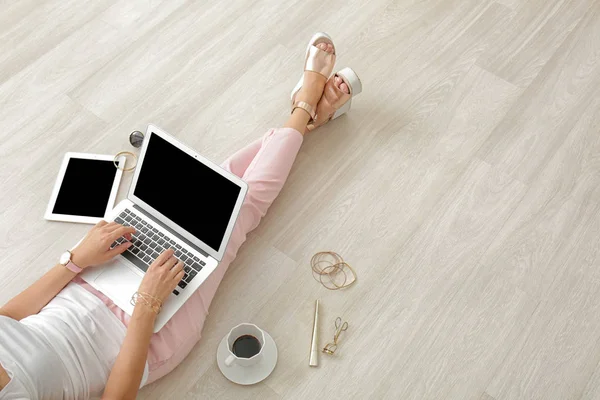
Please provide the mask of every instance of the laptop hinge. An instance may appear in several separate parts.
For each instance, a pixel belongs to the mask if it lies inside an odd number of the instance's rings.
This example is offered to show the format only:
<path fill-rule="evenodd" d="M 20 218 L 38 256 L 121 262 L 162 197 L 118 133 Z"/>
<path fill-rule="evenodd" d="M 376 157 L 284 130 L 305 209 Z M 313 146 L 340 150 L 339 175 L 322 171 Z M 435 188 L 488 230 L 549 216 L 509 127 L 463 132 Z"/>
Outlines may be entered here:
<path fill-rule="evenodd" d="M 184 237 L 167 226 L 160 221 L 156 219 L 146 212 L 141 208 L 134 204 L 132 207 L 141 212 L 147 217 L 152 220 L 155 224 L 159 225 L 164 229 L 165 229 L 180 240 L 182 241 L 206 257 L 212 257 L 207 253 L 199 247 L 188 240 Z"/>

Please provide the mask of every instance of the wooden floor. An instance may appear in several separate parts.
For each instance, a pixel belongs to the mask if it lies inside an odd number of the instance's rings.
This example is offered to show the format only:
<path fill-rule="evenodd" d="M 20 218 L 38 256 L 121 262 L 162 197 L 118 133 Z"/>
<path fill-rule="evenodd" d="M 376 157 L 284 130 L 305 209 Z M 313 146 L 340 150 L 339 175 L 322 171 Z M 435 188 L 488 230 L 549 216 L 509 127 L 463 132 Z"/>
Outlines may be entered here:
<path fill-rule="evenodd" d="M 309 1 L 243 0 L 225 3 L 176 0 L 0 0 L 0 302 L 7 301 L 53 265 L 62 251 L 74 244 L 89 226 L 44 221 L 43 215 L 63 154 L 67 151 L 110 153 L 129 149 L 127 134 L 154 122 L 217 162 L 286 119 L 289 112 L 288 95 L 301 72 L 304 47 L 313 32 L 326 29 L 336 41 L 339 67 L 353 66 L 365 86 L 349 114 L 306 138 L 284 191 L 232 264 L 215 300 L 200 343 L 174 373 L 140 391 L 140 399 L 545 399 L 600 399 L 600 0 L 433 0 Z M 251 387 L 234 386 L 219 373 L 215 359 L 217 344 L 233 325 L 245 321 L 257 323 L 274 337 L 279 349 L 279 364 L 267 381 Z M 337 250 L 357 269 L 359 284 L 345 291 L 329 292 L 312 280 L 308 261 L 319 250 Z M 332 335 L 333 321 L 339 315 L 351 323 L 334 358 L 322 357 L 318 370 L 307 367 L 313 303 L 322 299 L 322 343 Z M 122 198 L 129 184 L 129 175 L 120 188 Z"/>

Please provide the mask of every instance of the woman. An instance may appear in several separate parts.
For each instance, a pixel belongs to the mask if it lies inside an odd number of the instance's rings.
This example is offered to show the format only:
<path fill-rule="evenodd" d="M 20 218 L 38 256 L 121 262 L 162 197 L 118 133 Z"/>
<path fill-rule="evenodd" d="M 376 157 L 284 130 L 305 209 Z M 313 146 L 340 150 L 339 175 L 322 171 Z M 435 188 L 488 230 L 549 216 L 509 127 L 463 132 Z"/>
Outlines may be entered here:
<path fill-rule="evenodd" d="M 152 334 L 155 318 L 161 307 L 183 275 L 183 263 L 176 259 L 172 250 L 166 250 L 149 268 L 140 285 L 133 315 L 129 317 L 106 297 L 76 276 L 77 268 L 59 263 L 32 285 L 0 308 L 0 399 L 79 399 L 102 396 L 107 399 L 134 399 L 139 388 L 160 378 L 175 368 L 187 355 L 198 340 L 212 299 L 227 269 L 249 232 L 255 228 L 281 190 L 306 133 L 340 115 L 349 108 L 351 97 L 361 91 L 360 80 L 349 67 L 330 77 L 335 60 L 335 49 L 329 36 L 323 33 L 314 35 L 308 46 L 303 76 L 292 95 L 292 113 L 283 128 L 270 130 L 266 135 L 230 157 L 222 166 L 247 181 L 249 189 L 223 259 L 217 268 L 186 303 L 158 333 Z M 103 263 L 126 250 L 130 243 L 126 242 L 113 249 L 109 247 L 120 236 L 130 240 L 135 228 L 102 221 L 94 227 L 72 252 L 71 263 L 83 270 Z"/>

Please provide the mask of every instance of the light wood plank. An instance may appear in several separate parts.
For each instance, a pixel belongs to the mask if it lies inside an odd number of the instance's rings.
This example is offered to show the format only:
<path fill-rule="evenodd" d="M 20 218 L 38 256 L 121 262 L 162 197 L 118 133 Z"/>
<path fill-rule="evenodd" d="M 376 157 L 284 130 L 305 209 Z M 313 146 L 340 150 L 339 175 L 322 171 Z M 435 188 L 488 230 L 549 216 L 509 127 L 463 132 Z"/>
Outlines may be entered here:
<path fill-rule="evenodd" d="M 496 398 L 561 399 L 580 399 L 582 394 L 600 359 L 600 348 L 596 339 L 600 334 L 600 323 L 596 317 L 600 311 L 600 281 L 598 274 L 600 263 L 600 247 L 597 242 L 600 232 L 600 205 L 590 219 L 572 234 L 567 246 L 563 246 L 563 253 L 555 258 L 560 267 L 550 288 L 549 295 L 544 297 L 533 314 L 521 337 L 506 359 L 486 391 Z"/>
<path fill-rule="evenodd" d="M 188 400 L 207 398 L 223 400 L 231 399 L 232 400 L 256 399 L 267 400 L 278 400 L 283 398 L 278 395 L 264 383 L 260 383 L 256 385 L 250 386 L 231 385 L 218 369 L 217 365 L 213 364 L 187 393 L 183 399 Z"/>
<path fill-rule="evenodd" d="M 550 295 L 548 291 L 556 276 L 559 266 L 556 262 L 557 255 L 569 248 L 566 244 L 578 228 L 594 217 L 593 213 L 600 201 L 600 187 L 597 180 L 600 175 L 600 135 L 600 96 L 588 105 L 581 117 L 560 148 L 539 175 L 509 220 L 504 226 L 482 259 L 482 263 L 486 268 L 501 271 L 504 278 L 511 281 L 533 297 L 538 299 Z"/>
<path fill-rule="evenodd" d="M 89 3 L 74 0 L 60 1 L 42 1 L 33 2 L 25 1 L 14 2 L 14 6 L 0 17 L 0 41 L 6 50 L 0 53 L 0 83 L 5 81 L 42 56 L 57 45 L 64 39 L 93 19 L 101 12 L 112 4 L 113 0 L 94 1 Z"/>
<path fill-rule="evenodd" d="M 583 400 L 592 400 L 596 399 L 600 397 L 600 369 L 599 365 L 597 365 L 592 376 L 591 377 L 586 386 L 583 394 L 581 398 Z"/>
<path fill-rule="evenodd" d="M 121 50 L 124 46 L 124 42 L 119 38 L 117 30 L 97 19 L 85 25 L 48 52 L 0 86 L 0 138 L 4 140 L 11 135 L 16 133 L 20 127 L 42 112 L 46 108 L 51 105 L 54 99 L 74 87 L 94 72 Z"/>
<path fill-rule="evenodd" d="M 506 172 L 529 185 L 535 177 L 561 145 L 584 111 L 589 102 L 597 96 L 600 85 L 600 41 L 595 39 L 600 36 L 600 6 L 594 6 L 564 42 L 561 47 L 515 104 L 505 119 L 496 128 L 481 150 L 479 156 L 492 164 L 502 165 Z"/>
<path fill-rule="evenodd" d="M 151 30 L 155 30 L 168 23 L 168 17 L 172 14 L 188 4 L 190 0 L 174 0 L 170 1 L 160 0 L 118 0 L 110 7 L 100 14 L 99 18 L 113 27 L 118 29 L 122 34 L 127 36 L 133 41 L 137 40 L 143 36 Z"/>
<path fill-rule="evenodd" d="M 512 17 L 504 27 L 503 31 L 478 61 L 479 65 L 509 81 L 519 86 L 526 87 L 532 82 L 570 34 L 595 2 L 590 0 L 565 0 L 548 2 L 543 0 L 523 1 L 506 0 L 502 2 L 515 10 Z"/>

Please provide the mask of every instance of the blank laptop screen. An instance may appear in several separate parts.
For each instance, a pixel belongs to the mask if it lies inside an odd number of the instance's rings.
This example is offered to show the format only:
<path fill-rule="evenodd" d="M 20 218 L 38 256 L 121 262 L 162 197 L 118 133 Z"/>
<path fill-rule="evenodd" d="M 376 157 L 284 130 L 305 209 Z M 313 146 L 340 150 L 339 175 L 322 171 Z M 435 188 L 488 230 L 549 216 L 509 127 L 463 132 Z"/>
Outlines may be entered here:
<path fill-rule="evenodd" d="M 218 252 L 240 191 L 240 187 L 178 148 L 157 135 L 151 134 L 134 192 L 137 197 Z"/>

